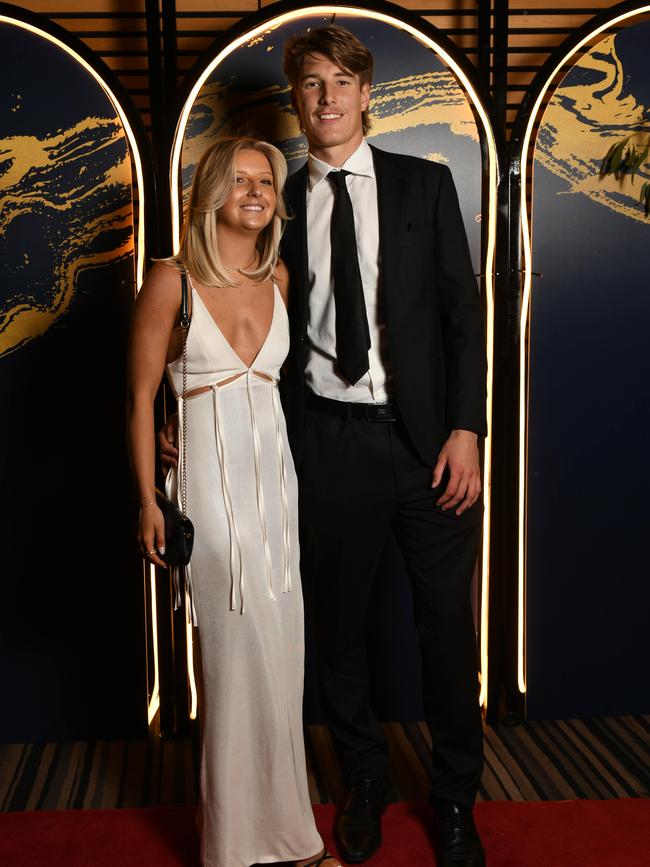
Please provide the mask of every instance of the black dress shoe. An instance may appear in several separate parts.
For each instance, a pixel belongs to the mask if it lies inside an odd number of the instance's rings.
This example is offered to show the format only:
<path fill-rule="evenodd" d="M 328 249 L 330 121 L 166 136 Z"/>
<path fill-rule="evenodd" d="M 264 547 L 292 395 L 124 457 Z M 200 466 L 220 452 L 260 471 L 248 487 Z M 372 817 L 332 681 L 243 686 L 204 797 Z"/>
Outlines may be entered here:
<path fill-rule="evenodd" d="M 438 819 L 438 828 L 441 847 L 441 867 L 485 867 L 485 854 L 469 808 L 460 805 L 452 802 L 436 802 L 436 808 Z"/>
<path fill-rule="evenodd" d="M 382 842 L 381 825 L 381 816 L 385 809 L 385 795 L 383 782 L 375 779 L 364 779 L 355 782 L 350 791 L 348 800 L 335 828 L 335 837 L 339 853 L 344 860 L 351 863 L 360 863 L 371 857 L 379 848 Z"/>

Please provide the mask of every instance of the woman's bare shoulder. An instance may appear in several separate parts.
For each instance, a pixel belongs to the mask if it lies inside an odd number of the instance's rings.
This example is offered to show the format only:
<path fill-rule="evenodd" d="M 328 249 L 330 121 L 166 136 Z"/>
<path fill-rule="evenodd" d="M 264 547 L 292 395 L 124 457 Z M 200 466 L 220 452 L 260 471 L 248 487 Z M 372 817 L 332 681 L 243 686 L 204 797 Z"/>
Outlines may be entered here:
<path fill-rule="evenodd" d="M 146 277 L 138 295 L 148 300 L 163 304 L 172 303 L 180 303 L 181 271 L 176 267 L 165 262 L 155 262 L 147 272 Z"/>
<path fill-rule="evenodd" d="M 156 261 L 147 272 L 146 279 L 162 287 L 173 286 L 180 286 L 181 268 L 165 261 Z"/>

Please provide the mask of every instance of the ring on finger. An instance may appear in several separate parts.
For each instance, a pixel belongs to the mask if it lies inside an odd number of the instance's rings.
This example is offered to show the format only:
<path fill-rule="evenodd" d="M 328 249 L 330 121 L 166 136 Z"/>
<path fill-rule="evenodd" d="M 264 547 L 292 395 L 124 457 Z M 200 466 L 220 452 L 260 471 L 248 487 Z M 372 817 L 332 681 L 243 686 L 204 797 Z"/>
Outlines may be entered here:
<path fill-rule="evenodd" d="M 151 548 L 153 549 L 147 550 L 145 555 L 148 557 L 150 557 L 156 553 L 156 549 L 155 548 Z"/>

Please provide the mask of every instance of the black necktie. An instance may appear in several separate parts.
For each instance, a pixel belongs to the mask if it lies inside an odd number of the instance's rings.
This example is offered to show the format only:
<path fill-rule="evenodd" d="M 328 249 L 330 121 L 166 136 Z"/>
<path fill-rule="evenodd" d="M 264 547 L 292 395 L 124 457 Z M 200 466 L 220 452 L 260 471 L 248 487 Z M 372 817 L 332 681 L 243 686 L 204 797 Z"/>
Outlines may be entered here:
<path fill-rule="evenodd" d="M 335 196 L 331 224 L 331 259 L 336 315 L 336 350 L 338 371 L 351 384 L 356 384 L 369 369 L 368 351 L 371 344 L 361 277 L 358 260 L 353 209 L 345 178 L 349 173 L 342 170 L 329 173 L 327 177 L 333 184 Z"/>

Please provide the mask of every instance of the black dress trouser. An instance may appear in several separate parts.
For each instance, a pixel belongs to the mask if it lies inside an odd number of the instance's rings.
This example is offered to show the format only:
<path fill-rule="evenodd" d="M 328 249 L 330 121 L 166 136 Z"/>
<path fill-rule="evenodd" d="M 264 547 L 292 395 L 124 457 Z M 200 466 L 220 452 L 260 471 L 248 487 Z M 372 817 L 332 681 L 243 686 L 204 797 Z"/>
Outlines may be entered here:
<path fill-rule="evenodd" d="M 380 724 L 370 706 L 365 631 L 368 602 L 378 562 L 389 531 L 393 530 L 404 556 L 412 587 L 415 619 L 423 661 L 423 691 L 425 711 L 433 745 L 432 797 L 472 806 L 479 785 L 483 760 L 482 724 L 478 701 L 478 681 L 475 633 L 470 601 L 470 587 L 482 524 L 482 506 L 480 501 L 460 516 L 435 506 L 448 480 L 431 490 L 432 469 L 416 455 L 401 422 L 374 422 L 342 417 L 311 407 L 307 412 L 299 474 L 301 541 L 301 564 L 308 629 L 315 629 L 322 701 L 348 787 L 361 778 L 384 778 L 387 766 L 387 744 Z"/>

